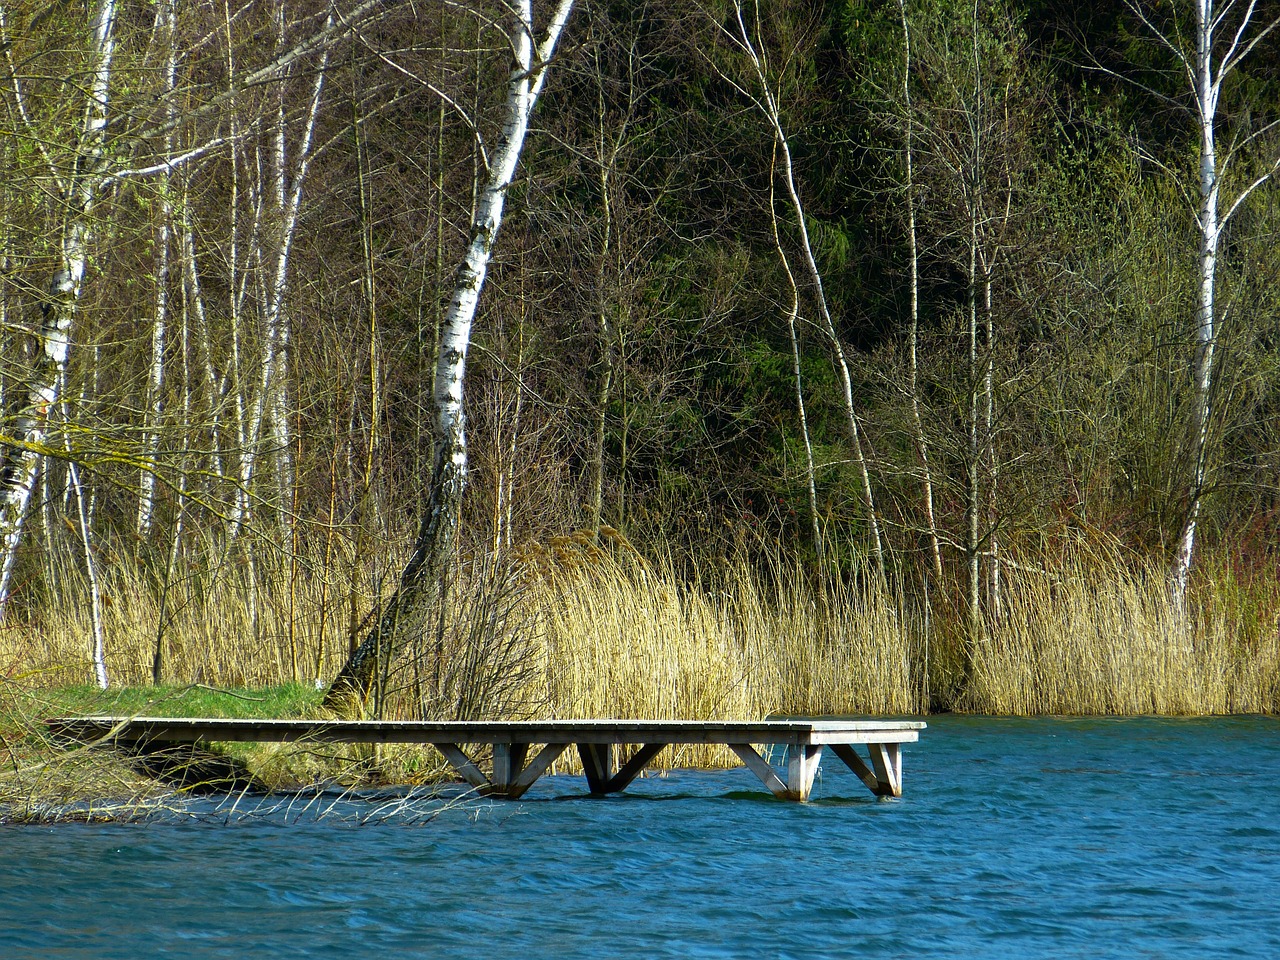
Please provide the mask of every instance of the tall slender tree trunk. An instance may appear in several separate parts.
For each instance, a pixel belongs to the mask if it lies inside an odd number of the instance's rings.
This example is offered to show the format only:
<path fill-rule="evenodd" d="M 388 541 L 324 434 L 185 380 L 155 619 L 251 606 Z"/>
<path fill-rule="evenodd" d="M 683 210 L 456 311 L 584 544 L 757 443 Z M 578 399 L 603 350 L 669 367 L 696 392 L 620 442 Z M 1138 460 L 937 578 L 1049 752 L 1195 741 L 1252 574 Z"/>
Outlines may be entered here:
<path fill-rule="evenodd" d="M 1001 563 L 997 530 L 997 489 L 999 473 L 995 441 L 995 395 L 994 391 L 995 335 L 992 272 L 994 265 L 984 261 L 983 293 L 984 327 L 984 380 L 983 385 L 984 403 L 983 420 L 984 442 L 984 459 L 987 470 L 987 485 L 986 496 L 988 576 L 987 587 L 991 619 L 998 622 L 1002 615 L 1001 580 Z"/>
<path fill-rule="evenodd" d="M 277 111 L 271 155 L 271 193 L 278 234 L 264 298 L 265 304 L 262 364 L 258 391 L 246 429 L 246 443 L 241 453 L 240 484 L 246 495 L 250 491 L 258 463 L 263 432 L 270 433 L 276 467 L 276 500 L 281 517 L 290 514 L 294 481 L 289 414 L 288 369 L 291 329 L 285 302 L 288 287 L 290 262 L 304 186 L 312 158 L 312 142 L 322 100 L 329 53 L 326 47 L 317 66 L 310 104 L 296 149 L 297 157 L 293 169 L 289 170 L 288 141 L 283 88 Z M 246 507 L 238 504 L 232 515 L 231 533 L 234 537 L 244 520 Z M 281 46 L 284 46 L 283 25 L 284 10 L 281 6 Z M 332 12 L 325 23 L 326 32 L 334 21 Z"/>
<path fill-rule="evenodd" d="M 981 455 L 979 421 L 979 401 L 982 378 L 980 371 L 978 341 L 977 274 L 977 213 L 971 208 L 967 285 L 968 395 L 967 426 L 968 436 L 966 474 L 967 497 L 966 510 L 966 556 L 968 567 L 967 596 L 970 643 L 976 643 L 982 635 L 981 602 L 981 546 L 980 527 L 981 505 Z"/>
<path fill-rule="evenodd" d="M 940 583 L 943 577 L 940 542 L 935 516 L 933 490 L 928 444 L 924 431 L 918 387 L 919 273 L 919 258 L 914 170 L 914 118 L 910 82 L 912 65 L 910 25 L 905 0 L 898 0 L 903 36 L 902 95 L 905 115 L 903 152 L 908 224 L 910 308 L 908 327 L 908 382 L 916 455 L 921 467 L 922 503 L 929 542 L 933 574 Z"/>
<path fill-rule="evenodd" d="M 157 188 L 157 219 L 155 238 L 155 287 L 150 370 L 148 381 L 148 403 L 145 415 L 150 429 L 145 436 L 136 527 L 139 538 L 144 539 L 150 534 L 155 503 L 156 465 L 164 403 L 167 326 L 168 320 L 170 264 L 170 240 L 173 226 L 172 171 L 166 167 L 160 175 Z M 164 74 L 165 134 L 163 140 L 164 157 L 173 156 L 173 134 L 171 129 L 177 106 L 174 96 L 176 87 L 177 55 L 174 0 L 158 0 L 156 7 L 156 29 L 161 47 L 165 51 Z"/>
<path fill-rule="evenodd" d="M 771 175 L 770 196 L 771 224 L 776 251 L 788 283 L 789 301 L 787 313 L 787 324 L 793 364 L 793 375 L 798 417 L 806 458 L 806 482 L 809 510 L 814 548 L 819 560 L 823 559 L 824 547 L 819 519 L 816 489 L 816 472 L 803 389 L 801 354 L 797 325 L 799 310 L 799 289 L 781 238 L 778 226 L 779 220 L 774 203 L 773 179 Z M 775 138 L 775 161 L 777 143 Z"/>
<path fill-rule="evenodd" d="M 324 700 L 332 708 L 350 708 L 353 701 L 362 706 L 378 676 L 386 676 L 391 657 L 400 640 L 398 628 L 401 616 L 417 605 L 429 606 L 439 594 L 452 555 L 467 478 L 467 454 L 464 411 L 465 364 L 474 318 L 501 225 L 507 192 L 514 177 L 534 109 L 546 79 L 552 56 L 570 15 L 575 0 L 558 0 L 541 41 L 536 44 L 532 0 L 520 0 L 512 5 L 517 15 L 512 46 L 515 59 L 507 90 L 506 118 L 499 142 L 489 158 L 488 177 L 479 196 L 469 244 L 456 277 L 452 299 L 443 323 L 438 347 L 433 396 L 436 425 L 436 446 L 430 486 L 415 547 L 401 574 L 399 586 L 368 635 L 335 678 Z"/>
<path fill-rule="evenodd" d="M 1190 477 L 1187 508 L 1171 577 L 1174 594 L 1180 604 L 1184 600 L 1193 561 L 1197 527 L 1200 515 L 1205 481 L 1209 430 L 1211 425 L 1215 343 L 1215 284 L 1220 228 L 1218 212 L 1219 182 L 1215 136 L 1215 117 L 1221 77 L 1216 82 L 1213 73 L 1214 6 L 1212 0 L 1197 0 L 1196 100 L 1199 110 L 1200 157 L 1198 182 L 1200 201 L 1198 213 L 1200 240 L 1195 362 L 1193 367 L 1194 395 L 1190 428 Z"/>
<path fill-rule="evenodd" d="M 834 364 L 840 379 L 854 462 L 859 474 L 863 504 L 869 529 L 872 553 L 881 577 L 888 576 L 868 465 L 864 453 L 859 421 L 853 399 L 852 380 L 844 350 L 829 309 L 820 268 L 817 263 L 806 221 L 804 207 L 797 188 L 789 142 L 782 126 L 780 109 L 769 82 L 767 71 L 744 20 L 741 3 L 735 2 L 735 13 L 738 33 L 729 37 L 741 48 L 751 63 L 760 90 L 750 98 L 763 113 L 773 129 L 782 158 L 783 179 L 796 221 L 802 251 L 822 322 L 822 327 L 828 338 Z"/>
<path fill-rule="evenodd" d="M 59 262 L 51 281 L 38 332 L 39 350 L 26 402 L 14 424 L 14 438 L 19 442 L 4 451 L 0 489 L 0 620 L 6 611 L 24 523 L 51 422 L 63 389 L 74 321 L 93 234 L 94 209 L 102 183 L 109 88 L 114 47 L 115 0 L 97 0 L 90 17 L 92 63 L 85 115 L 73 169 L 62 183 L 62 198 L 66 211 L 59 246 Z"/>
<path fill-rule="evenodd" d="M 209 410 L 208 430 L 210 435 L 209 456 L 214 479 L 220 480 L 225 476 L 222 451 L 222 432 L 223 402 L 231 377 L 220 377 L 214 366 L 214 347 L 206 309 L 197 256 L 194 233 L 189 210 L 189 198 L 184 194 L 180 221 L 181 227 L 183 290 L 185 308 L 194 320 L 199 346 L 200 368 Z"/>
<path fill-rule="evenodd" d="M 604 231 L 597 261 L 596 280 L 596 301 L 598 361 L 596 410 L 591 469 L 591 529 L 598 534 L 602 521 L 604 478 L 604 451 L 607 428 L 607 416 L 614 376 L 614 335 L 609 316 L 609 304 L 606 292 L 606 279 L 613 225 L 610 195 L 610 168 L 607 163 L 603 140 L 604 113 L 600 109 L 600 182 Z"/>

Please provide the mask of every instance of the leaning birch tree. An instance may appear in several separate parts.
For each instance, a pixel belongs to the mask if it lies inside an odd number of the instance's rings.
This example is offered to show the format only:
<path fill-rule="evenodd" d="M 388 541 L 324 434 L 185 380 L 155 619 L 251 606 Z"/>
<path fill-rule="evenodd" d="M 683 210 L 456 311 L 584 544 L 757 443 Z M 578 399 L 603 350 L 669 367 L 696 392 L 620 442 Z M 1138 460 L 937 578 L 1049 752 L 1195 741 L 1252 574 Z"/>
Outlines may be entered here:
<path fill-rule="evenodd" d="M 325 706 L 341 709 L 362 706 L 401 642 L 400 619 L 414 607 L 428 606 L 439 596 L 440 584 L 449 564 L 458 528 L 468 469 L 464 406 L 466 360 L 473 322 L 502 221 L 505 201 L 519 162 L 533 112 L 543 88 L 556 48 L 573 8 L 574 0 L 558 0 L 539 39 L 536 30 L 532 0 L 518 0 L 508 5 L 514 20 L 509 37 L 514 61 L 507 88 L 504 123 L 499 141 L 486 157 L 487 176 L 476 207 L 467 249 L 456 273 L 451 300 L 442 324 L 437 349 L 433 402 L 436 437 L 431 480 L 414 548 L 402 571 L 397 588 L 368 633 L 336 677 L 326 695 Z"/>

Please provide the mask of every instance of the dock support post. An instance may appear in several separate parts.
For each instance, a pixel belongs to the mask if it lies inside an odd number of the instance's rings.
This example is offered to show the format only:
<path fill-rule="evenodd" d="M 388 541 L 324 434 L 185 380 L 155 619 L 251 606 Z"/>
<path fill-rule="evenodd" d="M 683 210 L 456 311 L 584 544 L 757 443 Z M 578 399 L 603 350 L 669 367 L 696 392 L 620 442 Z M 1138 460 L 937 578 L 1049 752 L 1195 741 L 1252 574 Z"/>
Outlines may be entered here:
<path fill-rule="evenodd" d="M 519 743 L 498 743 L 493 744 L 493 767 L 492 786 L 495 792 L 508 793 L 512 785 L 523 769 L 529 744 Z"/>
<path fill-rule="evenodd" d="M 896 743 L 871 743 L 869 749 L 879 787 L 874 791 L 880 796 L 900 797 L 902 793 L 901 772 L 901 756 L 900 745 Z"/>
<path fill-rule="evenodd" d="M 788 746 L 787 755 L 788 759 L 787 798 L 800 801 L 807 801 L 811 792 L 812 784 L 819 766 L 822 752 L 822 745 L 810 744 L 793 744 Z"/>
<path fill-rule="evenodd" d="M 577 747 L 582 763 L 590 791 L 594 794 L 604 794 L 609 792 L 610 782 L 613 775 L 614 745 L 610 743 L 578 743 Z"/>

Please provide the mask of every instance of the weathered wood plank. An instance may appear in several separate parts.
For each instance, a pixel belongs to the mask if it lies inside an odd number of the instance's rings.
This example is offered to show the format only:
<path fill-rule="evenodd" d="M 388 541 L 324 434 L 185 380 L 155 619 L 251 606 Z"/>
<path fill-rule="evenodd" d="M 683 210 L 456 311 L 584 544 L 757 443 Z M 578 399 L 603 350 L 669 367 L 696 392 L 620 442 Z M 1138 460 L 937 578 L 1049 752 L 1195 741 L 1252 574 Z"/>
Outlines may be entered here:
<path fill-rule="evenodd" d="M 788 787 L 778 776 L 771 766 L 756 750 L 750 743 L 728 743 L 729 748 L 733 750 L 750 770 L 779 798 L 788 799 Z"/>
<path fill-rule="evenodd" d="M 917 721 L 807 721 L 785 720 L 745 721 L 694 721 L 672 720 L 648 721 L 594 719 L 553 721 L 391 721 L 285 720 L 98 716 L 59 718 L 47 722 L 52 731 L 84 739 L 112 734 L 121 739 L 187 742 L 198 740 L 268 742 L 307 740 L 331 742 L 400 743 L 612 743 L 725 744 L 732 742 L 791 744 L 897 742 L 915 742 L 924 724 Z"/>
<path fill-rule="evenodd" d="M 831 748 L 836 754 L 862 781 L 872 792 L 879 792 L 879 782 L 874 772 L 849 744 L 830 744 Z"/>
<path fill-rule="evenodd" d="M 667 744 L 663 743 L 649 743 L 643 745 L 610 780 L 606 787 L 606 792 L 619 792 L 625 789 L 645 767 Z"/>

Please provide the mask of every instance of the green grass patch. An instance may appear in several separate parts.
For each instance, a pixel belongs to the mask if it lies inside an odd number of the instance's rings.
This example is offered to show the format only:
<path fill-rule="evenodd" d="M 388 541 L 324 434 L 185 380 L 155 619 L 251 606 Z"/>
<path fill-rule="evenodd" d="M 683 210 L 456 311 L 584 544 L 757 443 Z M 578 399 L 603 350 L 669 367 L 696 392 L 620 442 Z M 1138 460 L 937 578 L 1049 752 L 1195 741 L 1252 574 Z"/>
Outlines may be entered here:
<path fill-rule="evenodd" d="M 291 684 L 254 688 L 222 688 L 199 684 L 176 686 L 115 687 L 102 691 L 90 685 L 65 687 L 28 693 L 29 699 L 44 716 L 103 715 L 283 719 L 315 716 L 324 692 L 304 684 Z"/>

